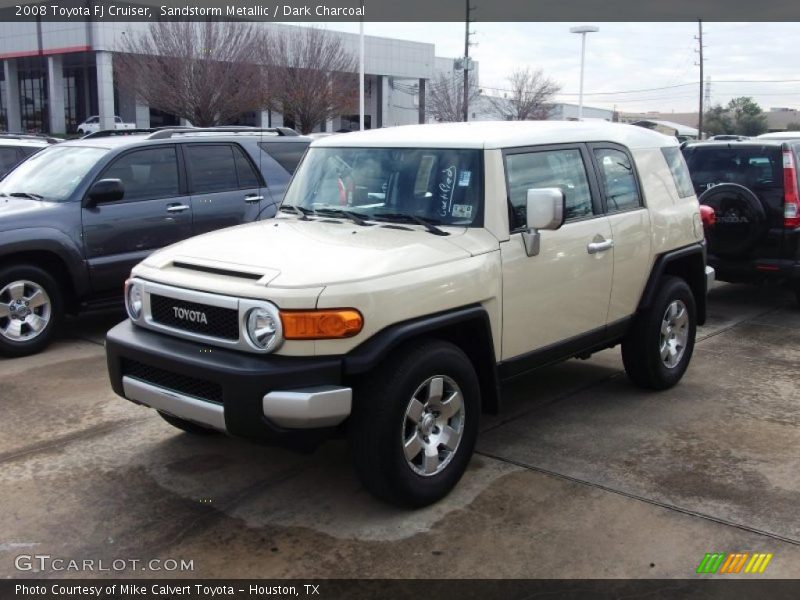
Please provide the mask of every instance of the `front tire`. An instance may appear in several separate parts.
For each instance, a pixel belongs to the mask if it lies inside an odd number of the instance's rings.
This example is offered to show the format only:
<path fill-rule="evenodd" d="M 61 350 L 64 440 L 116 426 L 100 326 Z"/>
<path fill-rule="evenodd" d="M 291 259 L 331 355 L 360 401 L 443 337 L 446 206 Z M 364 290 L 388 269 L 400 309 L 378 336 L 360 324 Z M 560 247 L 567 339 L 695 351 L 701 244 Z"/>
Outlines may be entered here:
<path fill-rule="evenodd" d="M 688 367 L 694 349 L 696 330 L 696 307 L 693 294 L 687 283 L 681 278 L 669 276 L 663 279 L 659 290 L 651 306 L 637 316 L 632 329 L 622 344 L 622 358 L 627 375 L 633 382 L 641 387 L 656 390 L 668 389 L 678 383 Z"/>
<path fill-rule="evenodd" d="M 0 270 L 0 355 L 8 357 L 19 357 L 38 353 L 51 343 L 63 317 L 63 297 L 59 285 L 49 273 L 33 265 L 18 265 Z"/>
<path fill-rule="evenodd" d="M 379 369 L 357 388 L 355 405 L 348 429 L 355 470 L 364 487 L 375 496 L 390 503 L 406 507 L 421 507 L 434 503 L 448 494 L 461 478 L 473 453 L 477 435 L 481 401 L 478 379 L 470 360 L 456 345 L 440 341 L 429 341 L 402 348 L 392 354 Z"/>

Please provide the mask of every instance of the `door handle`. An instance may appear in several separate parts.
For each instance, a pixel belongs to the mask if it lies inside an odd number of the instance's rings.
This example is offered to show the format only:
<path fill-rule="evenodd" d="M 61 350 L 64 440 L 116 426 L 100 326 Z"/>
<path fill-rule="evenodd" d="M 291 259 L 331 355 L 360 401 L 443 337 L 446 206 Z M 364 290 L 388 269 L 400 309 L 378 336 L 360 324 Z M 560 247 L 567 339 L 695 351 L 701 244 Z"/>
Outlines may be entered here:
<path fill-rule="evenodd" d="M 595 242 L 592 242 L 587 245 L 587 250 L 589 254 L 594 254 L 606 251 L 613 248 L 614 244 L 613 240 L 609 239 Z"/>
<path fill-rule="evenodd" d="M 250 203 L 258 202 L 264 199 L 264 197 L 260 195 L 246 195 L 244 198 L 245 202 Z"/>
<path fill-rule="evenodd" d="M 174 205 L 169 205 L 167 208 L 167 212 L 173 213 L 177 213 L 182 212 L 191 208 L 187 205 L 181 204 L 172 204 Z"/>

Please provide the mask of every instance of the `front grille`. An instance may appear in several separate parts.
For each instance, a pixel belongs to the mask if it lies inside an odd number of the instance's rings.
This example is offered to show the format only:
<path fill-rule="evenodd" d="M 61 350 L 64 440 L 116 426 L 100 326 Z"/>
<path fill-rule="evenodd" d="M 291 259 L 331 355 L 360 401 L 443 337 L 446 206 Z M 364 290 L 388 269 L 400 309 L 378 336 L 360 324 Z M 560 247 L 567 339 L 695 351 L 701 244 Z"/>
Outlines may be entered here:
<path fill-rule="evenodd" d="M 234 309 L 224 308 L 203 304 L 174 299 L 169 297 L 151 294 L 150 299 L 151 313 L 153 321 L 172 328 L 227 340 L 239 340 L 238 311 Z M 190 315 L 183 311 L 189 311 L 195 318 L 191 320 Z M 182 309 L 178 315 L 176 309 Z M 200 315 L 205 317 L 204 323 Z"/>
<path fill-rule="evenodd" d="M 122 363 L 122 374 L 156 386 L 161 387 L 185 395 L 221 404 L 223 403 L 222 388 L 219 384 L 205 380 L 170 372 L 129 359 L 124 359 Z"/>

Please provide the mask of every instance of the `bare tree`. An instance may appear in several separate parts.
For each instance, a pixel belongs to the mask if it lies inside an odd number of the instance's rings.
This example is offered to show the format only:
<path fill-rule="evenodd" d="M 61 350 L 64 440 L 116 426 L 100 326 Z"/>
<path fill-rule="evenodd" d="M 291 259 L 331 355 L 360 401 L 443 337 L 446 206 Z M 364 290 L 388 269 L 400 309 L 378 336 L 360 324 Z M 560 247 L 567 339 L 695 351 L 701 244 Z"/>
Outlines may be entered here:
<path fill-rule="evenodd" d="M 510 86 L 510 92 L 504 97 L 490 97 L 489 100 L 498 116 L 504 120 L 537 120 L 546 119 L 549 115 L 553 98 L 560 91 L 561 86 L 551 79 L 544 76 L 541 70 L 533 70 L 529 68 L 515 70 L 508 79 Z"/>
<path fill-rule="evenodd" d="M 272 109 L 282 113 L 285 119 L 291 119 L 302 133 L 309 133 L 319 124 L 339 114 L 356 111 L 358 88 L 355 56 L 344 48 L 340 39 L 319 28 L 287 28 L 282 32 L 271 34 L 265 49 L 264 59 L 268 64 L 269 105 Z"/>
<path fill-rule="evenodd" d="M 263 29 L 253 24 L 228 22 L 152 22 L 145 34 L 138 36 L 129 31 L 120 45 L 121 54 L 116 54 L 114 62 L 118 75 L 117 81 L 132 92 L 144 103 L 154 108 L 187 119 L 197 126 L 207 126 L 229 122 L 244 113 L 266 108 L 266 78 L 261 60 L 266 39 Z"/>
<path fill-rule="evenodd" d="M 464 87 L 463 78 L 457 74 L 441 73 L 429 83 L 426 105 L 427 112 L 438 122 L 457 122 L 463 120 Z M 470 80 L 468 95 L 468 105 L 472 105 L 480 97 L 481 91 L 474 82 Z"/>

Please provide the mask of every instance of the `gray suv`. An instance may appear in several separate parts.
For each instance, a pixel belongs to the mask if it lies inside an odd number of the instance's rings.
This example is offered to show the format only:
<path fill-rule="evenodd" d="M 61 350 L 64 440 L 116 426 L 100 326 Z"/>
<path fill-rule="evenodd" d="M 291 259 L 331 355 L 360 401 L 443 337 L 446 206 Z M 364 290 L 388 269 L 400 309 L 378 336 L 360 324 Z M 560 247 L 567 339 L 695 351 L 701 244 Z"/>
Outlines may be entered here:
<path fill-rule="evenodd" d="M 197 234 L 273 216 L 294 170 L 311 140 L 289 129 L 214 128 L 119 131 L 102 132 L 47 148 L 21 163 L 0 182 L 0 355 L 21 356 L 38 352 L 51 341 L 63 314 L 120 303 L 124 282 L 132 267 L 154 250 Z"/>

